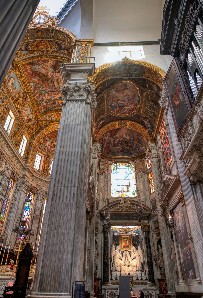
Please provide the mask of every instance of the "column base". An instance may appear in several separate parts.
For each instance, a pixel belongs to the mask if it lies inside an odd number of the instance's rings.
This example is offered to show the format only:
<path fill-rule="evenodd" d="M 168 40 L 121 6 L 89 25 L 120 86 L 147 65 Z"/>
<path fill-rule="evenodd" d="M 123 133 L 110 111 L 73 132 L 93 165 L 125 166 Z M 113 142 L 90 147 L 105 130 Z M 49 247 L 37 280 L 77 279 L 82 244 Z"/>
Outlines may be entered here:
<path fill-rule="evenodd" d="M 34 292 L 30 294 L 26 297 L 31 298 L 71 298 L 71 295 L 68 293 L 42 293 Z"/>

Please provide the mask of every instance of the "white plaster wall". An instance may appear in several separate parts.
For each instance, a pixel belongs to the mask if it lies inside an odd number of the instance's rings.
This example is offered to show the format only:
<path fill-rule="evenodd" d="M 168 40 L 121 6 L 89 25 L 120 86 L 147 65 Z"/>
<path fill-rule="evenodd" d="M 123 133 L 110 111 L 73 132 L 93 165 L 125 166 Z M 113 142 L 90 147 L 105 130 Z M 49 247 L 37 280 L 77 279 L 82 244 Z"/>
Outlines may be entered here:
<path fill-rule="evenodd" d="M 143 46 L 145 57 L 146 58 L 141 59 L 141 61 L 145 61 L 153 64 L 161 68 L 165 71 L 167 71 L 172 60 L 172 56 L 164 56 L 160 55 L 160 46 L 158 45 L 145 45 Z M 108 55 L 108 47 L 106 46 L 94 46 L 92 50 L 92 52 L 91 56 L 96 58 L 95 59 L 95 64 L 96 68 L 97 68 L 102 65 L 107 63 L 111 63 L 113 61 L 108 61 L 107 57 Z"/>
<path fill-rule="evenodd" d="M 60 24 L 60 27 L 62 27 L 70 31 L 78 38 L 80 38 L 80 34 L 81 20 L 81 9 L 80 2 L 77 2 L 68 15 L 64 18 Z"/>
<path fill-rule="evenodd" d="M 94 40 L 96 43 L 113 42 L 123 42 L 150 41 L 156 41 L 160 39 L 161 33 L 162 8 L 163 4 L 161 0 L 93 0 L 93 8 L 94 36 Z"/>

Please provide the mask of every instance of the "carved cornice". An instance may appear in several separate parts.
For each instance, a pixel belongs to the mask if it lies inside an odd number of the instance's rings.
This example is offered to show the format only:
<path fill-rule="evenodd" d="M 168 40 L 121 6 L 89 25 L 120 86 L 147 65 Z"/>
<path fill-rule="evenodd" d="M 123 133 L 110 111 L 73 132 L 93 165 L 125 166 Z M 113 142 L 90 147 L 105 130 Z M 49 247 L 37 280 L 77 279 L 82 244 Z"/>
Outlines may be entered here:
<path fill-rule="evenodd" d="M 85 104 L 90 104 L 92 108 L 95 108 L 97 103 L 96 98 L 95 89 L 95 85 L 91 83 L 81 83 L 75 82 L 77 83 L 71 83 L 67 82 L 63 87 L 62 89 L 63 99 L 63 104 L 65 105 L 67 102 L 72 101 L 82 101 L 87 103 Z"/>
<path fill-rule="evenodd" d="M 109 213 L 111 219 L 111 214 L 121 214 L 132 213 L 135 215 L 135 219 L 139 219 L 138 220 L 149 218 L 149 217 L 151 214 L 151 209 L 144 204 L 139 202 L 138 199 L 126 198 L 119 198 L 121 199 L 117 199 L 114 201 L 110 202 L 100 210 L 100 212 L 103 216 L 107 213 Z"/>
<path fill-rule="evenodd" d="M 9 163 L 9 165 L 16 174 L 15 175 L 19 176 L 23 174 L 26 178 L 26 180 L 31 181 L 37 186 L 42 185 L 40 186 L 46 190 L 47 191 L 50 178 L 50 176 L 44 176 L 40 173 L 42 172 L 37 172 L 27 164 L 26 160 L 23 159 L 15 148 L 9 137 L 2 127 L 0 125 L 0 132 L 1 148 L 3 151 L 4 156 L 4 160 Z"/>
<path fill-rule="evenodd" d="M 175 175 L 165 175 L 163 178 L 162 196 L 162 203 L 164 204 L 170 200 L 170 198 L 172 198 L 175 192 L 176 192 L 180 185 L 180 180 L 179 176 Z"/>

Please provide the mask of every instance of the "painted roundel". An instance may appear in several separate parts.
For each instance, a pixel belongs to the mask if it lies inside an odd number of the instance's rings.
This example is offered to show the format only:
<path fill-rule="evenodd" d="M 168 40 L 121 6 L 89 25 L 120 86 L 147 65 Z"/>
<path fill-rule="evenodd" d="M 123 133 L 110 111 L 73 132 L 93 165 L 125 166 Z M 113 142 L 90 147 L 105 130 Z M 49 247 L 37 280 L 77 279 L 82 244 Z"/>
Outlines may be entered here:
<path fill-rule="evenodd" d="M 131 129 L 127 128 L 117 128 L 108 131 L 103 135 L 100 141 L 102 145 L 102 153 L 104 156 L 113 157 L 134 157 L 139 156 L 145 153 L 147 145 L 146 141 L 141 134 Z"/>

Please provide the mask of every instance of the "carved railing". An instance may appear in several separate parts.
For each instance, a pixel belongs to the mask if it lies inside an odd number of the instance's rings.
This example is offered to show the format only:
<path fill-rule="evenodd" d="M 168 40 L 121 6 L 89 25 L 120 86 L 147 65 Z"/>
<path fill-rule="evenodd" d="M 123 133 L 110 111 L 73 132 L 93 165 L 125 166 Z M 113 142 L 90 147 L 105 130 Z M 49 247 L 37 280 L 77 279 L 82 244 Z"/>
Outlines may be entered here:
<path fill-rule="evenodd" d="M 76 40 L 76 41 L 73 52 L 72 56 L 71 63 L 88 63 L 92 62 L 93 57 L 91 57 L 91 49 L 93 45 L 93 40 Z"/>

